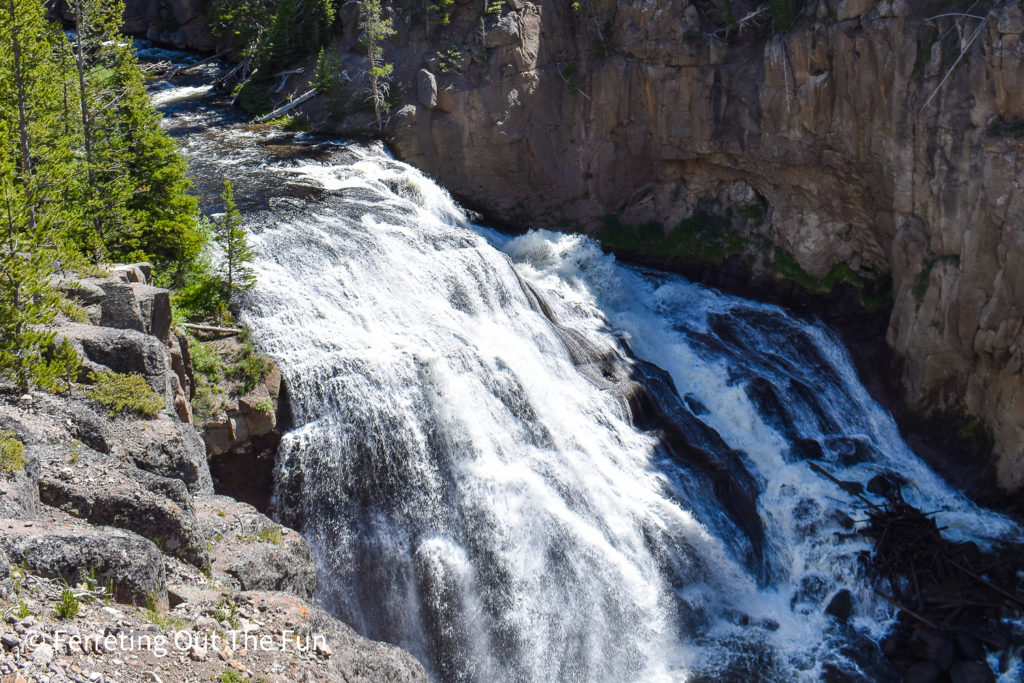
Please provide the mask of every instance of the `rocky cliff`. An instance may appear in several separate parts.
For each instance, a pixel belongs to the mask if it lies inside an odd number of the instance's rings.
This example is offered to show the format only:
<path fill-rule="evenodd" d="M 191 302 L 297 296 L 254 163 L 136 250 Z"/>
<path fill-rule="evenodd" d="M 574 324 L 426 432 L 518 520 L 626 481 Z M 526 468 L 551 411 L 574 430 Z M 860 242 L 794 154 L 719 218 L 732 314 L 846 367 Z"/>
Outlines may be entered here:
<path fill-rule="evenodd" d="M 992 444 L 999 484 L 1008 491 L 1024 489 L 1024 278 L 1016 267 L 1024 253 L 1024 205 L 1020 190 L 1024 120 L 1024 14 L 1021 3 L 955 0 L 819 0 L 761 3 L 744 0 L 617 0 L 472 2 L 456 0 L 449 23 L 425 27 L 419 6 L 392 13 L 396 32 L 384 49 L 395 66 L 395 103 L 387 129 L 397 155 L 431 174 L 463 199 L 512 225 L 587 231 L 619 253 L 670 267 L 732 266 L 821 293 L 839 284 L 855 289 L 866 306 L 891 311 L 886 338 L 898 361 L 892 373 L 904 402 L 919 414 L 954 418 L 963 434 Z M 366 62 L 358 38 L 356 2 L 347 2 L 339 9 L 335 53 L 350 82 L 347 97 L 360 90 Z M 365 128 L 372 118 L 360 106 L 339 107 L 321 96 L 304 108 L 318 126 L 342 132 Z M 307 90 L 313 63 L 273 97 Z"/>
<path fill-rule="evenodd" d="M 36 391 L 23 394 L 0 382 L 0 606 L 4 620 L 0 625 L 0 675 L 11 680 L 90 681 L 140 680 L 195 681 L 242 675 L 273 681 L 316 680 L 428 680 L 417 660 L 395 647 L 366 640 L 310 603 L 318 581 L 308 543 L 296 532 L 278 525 L 248 504 L 215 493 L 205 443 L 194 425 L 190 402 L 195 386 L 186 339 L 173 333 L 168 291 L 151 286 L 148 264 L 115 268 L 113 277 L 71 278 L 54 283 L 73 301 L 56 326 L 59 336 L 69 340 L 83 359 L 81 381 L 95 381 L 95 373 L 139 376 L 145 388 L 133 384 L 127 403 L 142 390 L 164 408 L 140 412 L 101 399 L 88 388 L 77 384 L 60 396 Z M 237 402 L 271 399 L 265 382 Z M 271 434 L 274 420 L 259 414 L 260 428 Z M 239 435 L 229 446 L 244 451 L 249 441 Z"/>
<path fill-rule="evenodd" d="M 416 17 L 395 16 L 396 33 L 386 50 L 403 90 L 388 127 L 397 155 L 430 173 L 458 195 L 515 225 L 588 231 L 619 252 L 670 266 L 732 262 L 816 292 L 840 283 L 857 289 L 866 305 L 891 310 L 886 340 L 900 361 L 896 371 L 905 402 L 920 414 L 957 416 L 965 434 L 993 439 L 999 483 L 1008 491 L 1024 488 L 1024 279 L 1018 266 L 1024 256 L 1024 199 L 1021 189 L 1024 137 L 1024 15 L 1020 2 L 966 4 L 916 1 L 822 0 L 805 4 L 787 30 L 779 31 L 780 4 L 597 0 L 578 3 L 510 0 L 503 5 L 459 4 L 449 26 L 434 26 L 428 39 Z M 341 9 L 344 40 L 338 49 L 350 75 L 361 71 L 351 1 Z M 359 113 L 336 125 L 339 130 L 360 123 Z"/>

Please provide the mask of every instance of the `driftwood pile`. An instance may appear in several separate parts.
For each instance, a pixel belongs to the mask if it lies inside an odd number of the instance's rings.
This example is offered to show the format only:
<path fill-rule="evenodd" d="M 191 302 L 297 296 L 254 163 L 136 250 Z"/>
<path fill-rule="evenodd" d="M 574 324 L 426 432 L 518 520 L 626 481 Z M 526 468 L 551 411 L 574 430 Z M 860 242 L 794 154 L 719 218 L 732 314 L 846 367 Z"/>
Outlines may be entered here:
<path fill-rule="evenodd" d="M 871 555 L 864 558 L 864 567 L 877 595 L 900 610 L 898 624 L 881 645 L 894 668 L 908 681 L 994 681 L 994 675 L 986 660 L 998 654 L 1000 673 L 1007 671 L 1024 656 L 1024 633 L 1010 622 L 1024 619 L 1024 553 L 1019 546 L 983 552 L 974 542 L 958 543 L 945 538 L 932 513 L 923 512 L 905 501 L 898 481 L 892 477 L 869 489 L 880 494 L 881 504 L 872 501 L 812 462 L 810 467 L 863 501 L 867 515 L 854 534 L 872 540 Z"/>

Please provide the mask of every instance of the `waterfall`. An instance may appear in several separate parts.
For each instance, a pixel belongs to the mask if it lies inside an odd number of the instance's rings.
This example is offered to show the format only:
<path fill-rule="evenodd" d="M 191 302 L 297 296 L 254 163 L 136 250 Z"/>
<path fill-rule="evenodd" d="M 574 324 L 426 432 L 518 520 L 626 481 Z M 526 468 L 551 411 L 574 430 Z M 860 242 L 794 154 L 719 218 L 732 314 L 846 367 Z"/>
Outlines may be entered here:
<path fill-rule="evenodd" d="M 827 667 L 878 679 L 888 672 L 874 645 L 894 618 L 893 609 L 875 598 L 857 567 L 865 542 L 849 537 L 856 500 L 808 469 L 806 458 L 815 457 L 840 479 L 866 484 L 877 473 L 899 472 L 909 502 L 934 511 L 953 535 L 981 542 L 1018 532 L 1008 520 L 975 507 L 928 470 L 904 444 L 892 419 L 865 393 L 841 344 L 821 325 L 792 317 L 782 309 L 729 297 L 671 275 L 622 265 L 587 237 L 535 231 L 514 238 L 473 225 L 442 188 L 374 147 L 337 145 L 323 161 L 273 159 L 255 171 L 233 170 L 253 187 L 275 189 L 248 218 L 259 280 L 244 313 L 259 345 L 282 365 L 295 423 L 282 442 L 277 473 L 276 512 L 304 532 L 320 568 L 319 602 L 367 636 L 396 643 L 416 654 L 436 678 L 447 681 L 818 680 Z M 855 594 L 855 611 L 846 625 L 823 614 L 829 599 L 842 587 Z"/>

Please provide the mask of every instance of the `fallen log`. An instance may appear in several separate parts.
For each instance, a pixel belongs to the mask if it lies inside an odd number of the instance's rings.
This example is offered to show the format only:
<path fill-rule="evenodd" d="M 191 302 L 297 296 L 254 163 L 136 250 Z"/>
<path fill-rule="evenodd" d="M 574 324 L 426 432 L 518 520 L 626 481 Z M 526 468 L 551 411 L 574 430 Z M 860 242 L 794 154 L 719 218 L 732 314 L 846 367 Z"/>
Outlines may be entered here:
<path fill-rule="evenodd" d="M 254 121 L 257 123 L 265 123 L 278 117 L 307 101 L 318 94 L 318 90 L 314 88 L 289 103 L 276 109 L 268 114 L 261 116 Z"/>
<path fill-rule="evenodd" d="M 193 70 L 210 63 L 228 54 L 229 50 L 225 50 L 216 54 L 194 63 L 174 69 L 167 74 L 166 78 L 170 79 L 182 74 L 187 74 Z"/>
<path fill-rule="evenodd" d="M 187 329 L 201 332 L 219 334 L 240 334 L 244 331 L 239 328 L 221 327 L 217 326 L 203 325 L 188 323 L 181 323 L 181 326 Z"/>

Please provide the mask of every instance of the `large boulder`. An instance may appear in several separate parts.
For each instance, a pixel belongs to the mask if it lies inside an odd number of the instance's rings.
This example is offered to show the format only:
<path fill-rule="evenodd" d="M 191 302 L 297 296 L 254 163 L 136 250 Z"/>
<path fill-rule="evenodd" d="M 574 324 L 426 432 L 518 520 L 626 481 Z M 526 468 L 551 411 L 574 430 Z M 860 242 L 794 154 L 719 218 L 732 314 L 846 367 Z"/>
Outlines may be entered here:
<path fill-rule="evenodd" d="M 146 332 L 146 327 L 132 288 L 130 284 L 114 280 L 104 280 L 99 285 L 106 295 L 100 304 L 101 314 L 99 324 L 104 327 L 133 330 L 140 332 Z"/>
<path fill-rule="evenodd" d="M 149 604 L 166 605 L 165 569 L 162 556 L 154 543 L 131 532 L 105 527 L 74 527 L 62 524 L 43 524 L 11 520 L 0 521 L 0 547 L 12 563 L 26 567 L 31 573 L 49 577 L 62 578 L 73 586 L 85 577 L 94 575 L 100 584 L 112 581 L 115 596 L 119 601 L 142 605 Z"/>
<path fill-rule="evenodd" d="M 286 591 L 305 598 L 311 598 L 316 587 L 316 570 L 308 544 L 297 532 L 276 524 L 253 507 L 225 496 L 205 496 L 196 499 L 197 519 L 204 535 L 213 547 L 211 554 L 213 575 L 225 577 L 244 591 L 267 590 Z"/>
<path fill-rule="evenodd" d="M 158 338 L 133 329 L 115 329 L 76 323 L 64 323 L 56 327 L 57 335 L 70 341 L 86 360 L 85 369 L 94 369 L 98 366 L 120 373 L 137 373 L 142 375 L 153 390 L 164 398 L 168 406 L 173 405 L 176 385 L 169 350 Z"/>
<path fill-rule="evenodd" d="M 131 531 L 153 541 L 163 551 L 201 568 L 208 564 L 205 541 L 200 533 L 191 497 L 180 480 L 163 477 L 141 470 L 85 448 L 75 446 L 74 460 L 61 449 L 52 448 L 50 453 L 41 457 L 43 465 L 38 485 L 41 502 L 96 525 L 113 526 Z"/>
<path fill-rule="evenodd" d="M 201 436 L 192 426 L 173 419 L 162 418 L 140 422 L 138 428 L 127 431 L 124 435 L 123 446 L 125 455 L 132 460 L 137 467 L 163 476 L 181 480 L 193 495 L 213 493 L 213 485 L 206 457 L 206 446 Z"/>
<path fill-rule="evenodd" d="M 170 343 L 172 318 L 170 302 L 170 294 L 168 290 L 141 283 L 137 283 L 130 286 L 143 322 L 145 332 L 161 340 L 165 345 Z"/>

